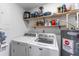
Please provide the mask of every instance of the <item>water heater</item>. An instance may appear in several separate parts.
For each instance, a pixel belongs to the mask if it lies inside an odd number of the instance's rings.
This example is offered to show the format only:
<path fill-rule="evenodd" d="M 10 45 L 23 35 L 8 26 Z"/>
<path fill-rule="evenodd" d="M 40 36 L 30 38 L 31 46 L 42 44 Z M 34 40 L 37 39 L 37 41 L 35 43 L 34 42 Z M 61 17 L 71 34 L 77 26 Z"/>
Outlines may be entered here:
<path fill-rule="evenodd" d="M 70 56 L 74 55 L 75 56 L 79 56 L 79 30 L 61 30 L 61 40 L 62 38 L 61 42 L 62 40 L 61 45 L 61 55 L 64 56 Z"/>

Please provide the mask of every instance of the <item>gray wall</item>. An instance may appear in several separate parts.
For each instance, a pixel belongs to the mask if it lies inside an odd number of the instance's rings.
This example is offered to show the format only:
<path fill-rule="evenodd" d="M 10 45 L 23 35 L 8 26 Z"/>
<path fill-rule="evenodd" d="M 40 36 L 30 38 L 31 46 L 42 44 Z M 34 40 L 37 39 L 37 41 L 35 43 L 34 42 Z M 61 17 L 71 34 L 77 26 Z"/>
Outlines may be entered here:
<path fill-rule="evenodd" d="M 11 40 L 18 36 L 20 36 L 24 34 L 26 31 L 27 33 L 27 30 L 23 20 L 23 14 L 24 10 L 16 4 L 12 3 L 0 3 L 0 28 L 2 28 L 5 32 L 7 35 L 6 41 L 8 45 L 7 49 L 5 51 L 1 51 L 0 54 L 0 56 L 4 56 L 5 54 L 5 56 L 9 55 L 9 44 Z"/>

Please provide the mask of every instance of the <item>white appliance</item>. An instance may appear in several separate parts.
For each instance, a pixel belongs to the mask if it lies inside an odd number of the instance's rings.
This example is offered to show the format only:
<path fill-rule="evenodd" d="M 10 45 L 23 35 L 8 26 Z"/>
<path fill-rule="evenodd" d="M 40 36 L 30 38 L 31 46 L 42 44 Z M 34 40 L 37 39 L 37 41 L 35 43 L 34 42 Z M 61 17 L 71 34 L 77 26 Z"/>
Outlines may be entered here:
<path fill-rule="evenodd" d="M 10 46 L 10 55 L 13 56 L 28 56 L 29 54 L 28 55 L 29 50 L 28 52 L 29 47 L 28 46 L 30 43 L 31 42 L 35 39 L 36 39 L 37 35 L 36 33 L 25 33 L 24 36 L 18 37 L 12 40 Z"/>
<path fill-rule="evenodd" d="M 40 34 L 38 34 L 38 37 L 36 36 L 36 37 L 29 37 L 29 36 L 24 36 L 24 37 L 17 38 L 12 40 L 12 43 L 11 43 L 11 49 L 10 49 L 11 50 L 11 54 L 12 56 L 58 56 L 59 55 L 59 49 L 58 49 L 57 41 L 56 41 L 56 36 L 54 34 L 48 34 L 48 33 L 40 33 Z M 42 37 L 41 35 L 43 35 Z M 42 40 L 41 38 L 43 38 Z M 46 41 L 45 39 L 47 39 Z M 45 40 L 45 41 L 44 41 Z"/>
<path fill-rule="evenodd" d="M 39 51 L 40 54 L 38 55 L 45 56 L 58 56 L 59 55 L 59 51 L 57 43 L 56 35 L 51 33 L 42 33 L 38 34 L 38 37 L 35 41 L 36 46 L 40 49 L 38 51 L 36 50 L 37 53 Z M 35 50 L 35 49 L 34 48 L 34 50 Z M 34 52 L 34 51 L 33 50 L 33 52 Z"/>

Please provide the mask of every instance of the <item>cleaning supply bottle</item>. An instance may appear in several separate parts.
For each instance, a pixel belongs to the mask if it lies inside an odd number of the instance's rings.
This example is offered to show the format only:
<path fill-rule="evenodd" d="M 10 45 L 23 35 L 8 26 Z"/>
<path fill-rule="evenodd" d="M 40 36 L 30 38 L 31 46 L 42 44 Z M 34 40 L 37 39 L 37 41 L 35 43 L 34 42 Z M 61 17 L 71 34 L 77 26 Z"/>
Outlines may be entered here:
<path fill-rule="evenodd" d="M 52 20 L 52 25 L 53 27 L 56 26 L 56 20 Z"/>
<path fill-rule="evenodd" d="M 56 26 L 60 26 L 60 22 L 58 18 L 56 21 Z"/>
<path fill-rule="evenodd" d="M 67 12 L 67 9 L 65 4 L 63 4 L 62 7 L 62 13 L 65 12 Z"/>

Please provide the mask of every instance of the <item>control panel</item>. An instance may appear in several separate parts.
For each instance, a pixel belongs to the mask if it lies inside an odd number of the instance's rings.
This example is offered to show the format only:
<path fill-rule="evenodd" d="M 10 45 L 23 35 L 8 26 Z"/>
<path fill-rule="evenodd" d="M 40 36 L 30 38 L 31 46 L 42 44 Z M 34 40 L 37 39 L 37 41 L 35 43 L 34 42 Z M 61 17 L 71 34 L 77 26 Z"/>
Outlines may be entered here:
<path fill-rule="evenodd" d="M 41 33 L 37 35 L 39 36 L 37 37 L 42 38 L 50 38 L 48 39 L 53 38 L 51 39 L 55 38 L 55 35 L 46 33 Z"/>

